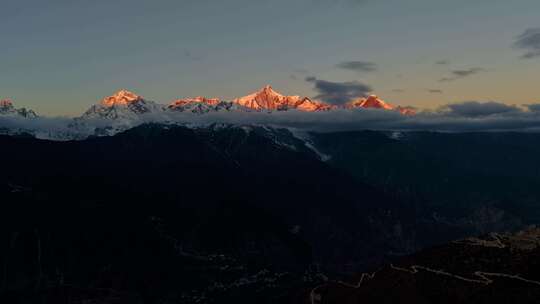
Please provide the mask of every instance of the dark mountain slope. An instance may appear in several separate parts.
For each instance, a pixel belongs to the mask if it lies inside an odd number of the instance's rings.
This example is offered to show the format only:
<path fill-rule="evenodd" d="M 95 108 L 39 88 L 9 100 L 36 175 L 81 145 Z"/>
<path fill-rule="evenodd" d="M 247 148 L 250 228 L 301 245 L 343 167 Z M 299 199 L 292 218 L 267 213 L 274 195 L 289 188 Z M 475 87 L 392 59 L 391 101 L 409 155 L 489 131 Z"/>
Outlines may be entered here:
<path fill-rule="evenodd" d="M 403 210 L 402 218 L 414 218 L 414 210 L 403 203 L 351 178 L 345 173 L 328 166 L 287 131 L 253 127 L 239 128 L 222 126 L 196 130 L 179 127 L 145 125 L 115 136 L 68 142 L 42 141 L 27 137 L 0 137 L 2 172 L 0 176 L 1 226 L 0 264 L 3 268 L 1 291 L 6 300 L 24 303 L 76 303 L 88 300 L 106 303 L 114 298 L 131 303 L 139 301 L 154 303 L 166 301 L 195 302 L 203 296 L 208 301 L 233 297 L 240 303 L 264 302 L 284 296 L 291 286 L 308 283 L 302 278 L 315 262 L 328 271 L 351 271 L 384 258 L 387 252 L 409 250 L 415 246 L 403 243 L 393 232 L 399 214 L 388 216 L 385 209 Z M 401 236 L 408 234 L 410 222 L 402 224 Z"/>
<path fill-rule="evenodd" d="M 461 133 L 457 134 L 422 132 L 399 133 L 363 131 L 322 134 L 314 134 L 313 138 L 317 146 L 322 152 L 331 156 L 330 164 L 343 169 L 360 179 L 388 190 L 423 197 L 426 203 L 426 209 L 431 209 L 437 221 L 463 227 L 471 234 L 510 229 L 540 222 L 540 134 L 514 133 Z M 466 222 L 475 222 L 472 226 Z"/>
<path fill-rule="evenodd" d="M 332 283 L 320 285 L 309 294 L 306 302 L 321 303 L 466 303 L 537 303 L 540 295 L 540 230 L 532 229 L 515 234 L 491 234 L 481 238 L 471 238 L 432 248 L 398 261 L 369 274 L 360 275 L 350 283 Z"/>

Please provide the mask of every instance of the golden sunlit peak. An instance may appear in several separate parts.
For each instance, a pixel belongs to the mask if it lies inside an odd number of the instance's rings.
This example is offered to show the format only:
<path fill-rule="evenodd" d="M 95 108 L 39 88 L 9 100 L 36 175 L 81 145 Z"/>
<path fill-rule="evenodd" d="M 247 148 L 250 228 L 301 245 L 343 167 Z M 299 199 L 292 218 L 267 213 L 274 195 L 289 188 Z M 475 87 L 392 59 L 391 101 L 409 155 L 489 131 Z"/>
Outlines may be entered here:
<path fill-rule="evenodd" d="M 121 90 L 109 97 L 107 97 L 102 101 L 102 105 L 108 106 L 121 105 L 126 105 L 143 99 L 142 97 L 134 93 L 127 90 Z"/>
<path fill-rule="evenodd" d="M 370 95 L 366 98 L 362 98 L 349 102 L 346 106 L 346 108 L 376 108 L 388 110 L 393 110 L 394 106 L 387 103 L 381 99 L 376 95 Z"/>
<path fill-rule="evenodd" d="M 4 108 L 7 107 L 12 107 L 13 105 L 12 101 L 9 99 L 3 99 L 5 100 L 0 100 L 0 107 Z"/>
<path fill-rule="evenodd" d="M 220 104 L 221 100 L 217 98 L 208 98 L 200 96 L 199 96 L 192 98 L 178 99 L 172 102 L 170 106 L 168 107 L 174 107 L 183 106 L 189 104 L 198 103 L 202 103 L 214 106 Z"/>

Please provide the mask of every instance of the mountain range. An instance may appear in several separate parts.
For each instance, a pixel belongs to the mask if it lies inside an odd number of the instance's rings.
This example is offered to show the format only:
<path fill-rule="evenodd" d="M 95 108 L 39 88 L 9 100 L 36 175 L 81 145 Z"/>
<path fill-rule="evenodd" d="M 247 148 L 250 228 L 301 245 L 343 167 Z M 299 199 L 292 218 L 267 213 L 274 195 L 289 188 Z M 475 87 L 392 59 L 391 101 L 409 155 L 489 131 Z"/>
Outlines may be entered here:
<path fill-rule="evenodd" d="M 91 106 L 79 119 L 106 119 L 111 120 L 136 118 L 138 115 L 168 111 L 179 112 L 192 112 L 198 114 L 219 111 L 276 111 L 297 110 L 307 112 L 328 111 L 338 109 L 349 109 L 368 108 L 395 111 L 408 115 L 414 115 L 416 111 L 411 107 L 394 106 L 374 95 L 359 98 L 342 105 L 334 105 L 312 99 L 308 97 L 294 96 L 286 96 L 274 90 L 271 86 L 267 85 L 258 91 L 243 97 L 228 101 L 213 98 L 199 97 L 175 100 L 167 105 L 163 105 L 126 90 L 121 90 L 111 96 L 105 98 L 98 104 Z M 19 115 L 26 118 L 30 118 L 38 116 L 32 110 L 20 109 L 15 109 L 12 102 L 4 99 L 0 104 L 0 115 Z"/>
<path fill-rule="evenodd" d="M 31 110 L 24 108 L 18 108 L 20 109 L 15 108 L 12 101 L 8 99 L 4 99 L 6 100 L 0 100 L 0 115 L 7 116 L 17 117 L 30 118 L 36 118 L 37 114 L 32 110 Z"/>
<path fill-rule="evenodd" d="M 200 97 L 179 99 L 172 101 L 167 105 L 152 101 L 130 91 L 123 90 L 103 99 L 100 103 L 93 105 L 80 116 L 73 118 L 65 127 L 52 130 L 42 130 L 36 127 L 32 128 L 23 123 L 22 126 L 12 127 L 0 126 L 0 134 L 15 134 L 28 133 L 40 138 L 54 140 L 60 140 L 83 139 L 89 136 L 110 136 L 144 123 L 156 123 L 191 124 L 186 117 L 178 116 L 179 113 L 199 116 L 212 113 L 267 113 L 288 111 L 292 110 L 310 113 L 315 112 L 325 112 L 338 110 L 347 111 L 354 111 L 358 109 L 371 109 L 397 112 L 407 116 L 416 114 L 415 110 L 410 107 L 394 106 L 374 95 L 359 98 L 342 105 L 334 105 L 300 96 L 287 96 L 275 91 L 271 86 L 267 85 L 258 91 L 243 97 L 228 101 L 215 98 Z M 4 117 L 28 119 L 39 117 L 34 111 L 25 109 L 15 109 L 12 102 L 5 100 L 0 105 L 0 118 Z"/>

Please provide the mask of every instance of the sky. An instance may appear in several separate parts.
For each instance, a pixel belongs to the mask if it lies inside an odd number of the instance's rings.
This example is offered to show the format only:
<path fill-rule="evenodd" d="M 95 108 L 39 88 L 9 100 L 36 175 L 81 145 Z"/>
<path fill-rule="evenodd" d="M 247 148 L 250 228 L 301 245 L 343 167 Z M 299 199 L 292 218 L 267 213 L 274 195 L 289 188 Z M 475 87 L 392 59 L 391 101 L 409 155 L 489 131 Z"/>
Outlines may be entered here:
<path fill-rule="evenodd" d="M 0 98 L 11 98 L 17 107 L 29 107 L 41 114 L 74 116 L 120 89 L 129 89 L 151 100 L 166 103 L 176 98 L 197 96 L 218 97 L 229 100 L 252 92 L 267 84 L 285 94 L 324 98 L 326 102 L 340 103 L 352 95 L 373 93 L 394 104 L 430 108 L 467 101 L 493 101 L 513 105 L 540 103 L 540 87 L 537 83 L 540 75 L 540 0 L 281 0 L 268 1 L 250 0 L 92 0 L 2 0 L 0 12 Z"/>

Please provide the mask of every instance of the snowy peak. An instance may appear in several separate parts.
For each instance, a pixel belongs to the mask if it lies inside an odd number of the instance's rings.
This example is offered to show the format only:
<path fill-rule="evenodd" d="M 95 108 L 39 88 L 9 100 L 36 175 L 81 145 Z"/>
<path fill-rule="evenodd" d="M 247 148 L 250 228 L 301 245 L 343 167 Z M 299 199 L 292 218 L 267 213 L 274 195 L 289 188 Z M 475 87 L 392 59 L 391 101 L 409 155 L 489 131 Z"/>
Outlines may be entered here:
<path fill-rule="evenodd" d="M 117 105 L 126 105 L 139 101 L 143 100 L 144 99 L 140 96 L 127 90 L 121 90 L 111 96 L 104 98 L 101 103 L 104 106 L 111 107 Z"/>
<path fill-rule="evenodd" d="M 196 103 L 200 103 L 209 105 L 214 106 L 218 105 L 221 101 L 220 99 L 216 98 L 209 98 L 198 96 L 199 97 L 183 99 L 178 99 L 172 102 L 169 106 L 170 109 L 172 109 Z"/>
<path fill-rule="evenodd" d="M 169 111 L 178 112 L 191 112 L 197 114 L 203 114 L 212 112 L 229 111 L 249 111 L 250 109 L 241 106 L 233 102 L 223 101 L 217 98 L 194 97 L 196 98 L 179 99 L 173 102 L 167 107 Z"/>
<path fill-rule="evenodd" d="M 0 111 L 4 110 L 13 109 L 14 107 L 12 101 L 8 99 L 3 99 L 5 100 L 0 100 Z"/>
<path fill-rule="evenodd" d="M 319 101 L 313 100 L 307 97 L 302 98 L 300 101 L 293 105 L 293 108 L 295 108 L 302 111 L 310 112 L 321 111 L 325 111 L 332 110 L 337 108 L 336 106 L 324 103 Z"/>
<path fill-rule="evenodd" d="M 404 115 L 416 115 L 416 110 L 411 107 L 406 107 L 398 106 L 396 107 L 386 102 L 375 95 L 371 95 L 364 98 L 357 99 L 345 104 L 345 109 L 364 108 L 370 108 L 388 110 L 398 111 L 400 113 Z"/>
<path fill-rule="evenodd" d="M 180 112 L 190 112 L 198 114 L 202 114 L 224 110 L 230 109 L 226 107 L 227 102 L 223 102 L 219 99 L 215 98 L 208 98 L 199 96 L 194 98 L 178 99 L 174 101 L 167 107 L 169 111 Z"/>
<path fill-rule="evenodd" d="M 287 105 L 290 99 L 278 93 L 269 85 L 267 85 L 260 90 L 252 94 L 236 99 L 234 102 L 240 105 L 251 109 L 258 110 L 277 110 Z"/>
<path fill-rule="evenodd" d="M 93 106 L 83 114 L 81 118 L 86 119 L 106 119 L 111 120 L 122 119 L 126 119 L 130 120 L 138 118 L 139 115 L 148 113 L 163 112 L 164 107 L 154 102 L 145 100 L 144 98 L 136 94 L 126 90 L 121 90 L 111 96 L 104 98 L 101 103 Z"/>
<path fill-rule="evenodd" d="M 297 109 L 303 111 L 317 111 L 330 109 L 330 106 L 321 102 L 314 101 L 306 97 L 294 96 L 286 96 L 276 92 L 269 84 L 257 92 L 234 100 L 234 102 L 244 107 L 255 110 L 282 110 Z"/>
<path fill-rule="evenodd" d="M 5 100 L 0 100 L 0 115 L 17 117 L 28 118 L 36 118 L 37 114 L 32 110 L 24 108 L 16 109 L 12 101 L 8 99 L 3 99 Z"/>
<path fill-rule="evenodd" d="M 355 100 L 352 101 L 346 104 L 345 108 L 373 108 L 389 110 L 394 110 L 395 108 L 394 106 L 387 103 L 386 102 L 375 95 L 371 95 L 366 98 L 362 98 Z"/>

